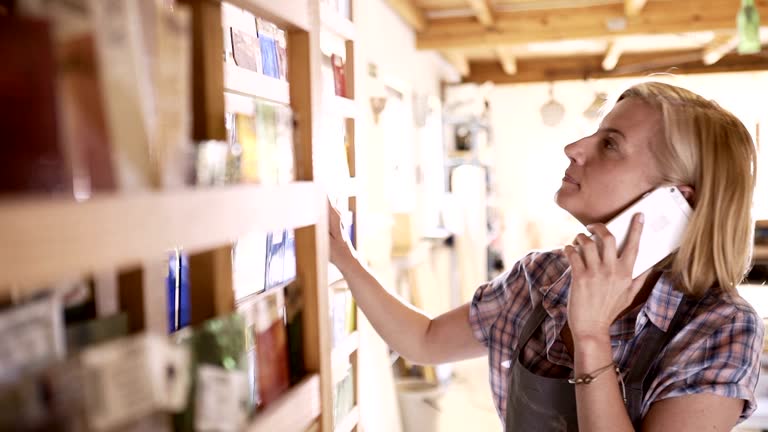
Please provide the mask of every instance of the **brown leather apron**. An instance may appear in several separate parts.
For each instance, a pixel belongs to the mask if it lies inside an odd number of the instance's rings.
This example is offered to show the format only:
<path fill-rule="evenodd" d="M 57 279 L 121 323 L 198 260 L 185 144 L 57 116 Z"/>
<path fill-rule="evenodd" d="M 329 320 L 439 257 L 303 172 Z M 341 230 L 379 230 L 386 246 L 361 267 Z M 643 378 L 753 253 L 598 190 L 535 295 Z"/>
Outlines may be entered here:
<path fill-rule="evenodd" d="M 548 313 L 540 302 L 524 325 L 517 346 L 511 358 L 506 407 L 505 432 L 578 432 L 578 420 L 574 385 L 569 383 L 567 379 L 542 377 L 531 372 L 522 365 L 519 358 L 521 350 L 543 322 Z M 624 378 L 626 389 L 626 405 L 631 420 L 636 430 L 640 430 L 642 422 L 642 412 L 643 396 L 656 374 L 655 361 L 668 342 L 685 322 L 683 314 L 680 306 L 688 300 L 683 297 L 666 333 L 648 321 L 640 344 L 641 348 Z"/>

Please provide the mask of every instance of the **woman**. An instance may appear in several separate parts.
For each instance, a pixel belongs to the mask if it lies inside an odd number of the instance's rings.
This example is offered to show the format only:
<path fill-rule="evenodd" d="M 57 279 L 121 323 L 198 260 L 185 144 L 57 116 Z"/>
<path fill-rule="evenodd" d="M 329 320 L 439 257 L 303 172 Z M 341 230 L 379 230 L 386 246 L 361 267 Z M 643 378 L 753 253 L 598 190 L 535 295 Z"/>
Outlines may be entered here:
<path fill-rule="evenodd" d="M 364 314 L 393 349 L 414 362 L 436 364 L 489 354 L 490 380 L 496 408 L 507 431 L 727 431 L 753 412 L 764 326 L 756 313 L 735 291 L 749 263 L 752 221 L 750 216 L 756 160 L 755 148 L 745 127 L 729 112 L 691 92 L 667 84 L 647 83 L 628 88 L 603 120 L 597 132 L 565 147 L 570 162 L 555 202 L 588 227 L 596 241 L 582 234 L 562 250 L 529 253 L 504 274 L 478 288 L 472 301 L 432 320 L 389 294 L 359 262 L 341 233 L 338 213 L 331 211 L 331 261 L 340 268 Z M 603 224 L 646 193 L 660 185 L 676 185 L 695 209 L 679 251 L 633 281 L 631 276 L 644 217 L 635 215 L 625 249 L 617 252 L 616 242 Z"/>

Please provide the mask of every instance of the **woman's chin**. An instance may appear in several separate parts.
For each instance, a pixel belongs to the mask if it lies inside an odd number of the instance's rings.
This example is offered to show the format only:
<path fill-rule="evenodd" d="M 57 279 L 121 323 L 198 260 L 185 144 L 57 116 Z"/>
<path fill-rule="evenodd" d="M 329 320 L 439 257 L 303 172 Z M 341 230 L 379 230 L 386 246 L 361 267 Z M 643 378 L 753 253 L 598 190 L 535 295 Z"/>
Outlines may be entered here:
<path fill-rule="evenodd" d="M 581 222 L 581 212 L 578 211 L 579 206 L 576 199 L 570 191 L 563 191 L 561 188 L 555 195 L 555 202 L 559 207 L 567 212 L 572 216 Z"/>
<path fill-rule="evenodd" d="M 574 196 L 574 192 L 568 188 L 561 187 L 555 194 L 554 200 L 557 205 L 570 213 L 570 208 L 569 210 L 570 205 L 575 197 Z"/>

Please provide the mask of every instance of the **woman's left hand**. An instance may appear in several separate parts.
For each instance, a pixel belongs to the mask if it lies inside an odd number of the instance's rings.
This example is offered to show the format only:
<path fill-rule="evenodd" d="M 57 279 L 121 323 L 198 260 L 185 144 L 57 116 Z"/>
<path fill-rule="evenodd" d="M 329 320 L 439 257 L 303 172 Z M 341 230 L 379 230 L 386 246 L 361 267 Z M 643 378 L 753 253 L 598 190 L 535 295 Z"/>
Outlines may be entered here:
<path fill-rule="evenodd" d="M 642 287 L 646 277 L 646 273 L 633 280 L 632 273 L 637 254 L 643 222 L 642 214 L 636 214 L 633 220 L 623 251 L 619 254 L 617 250 L 616 240 L 603 224 L 595 224 L 587 227 L 596 239 L 580 233 L 574 242 L 575 247 L 571 245 L 565 247 L 565 254 L 571 266 L 572 278 L 567 310 L 569 327 L 575 341 L 591 338 L 605 338 L 609 336 L 609 329 L 614 320 L 630 305 Z"/>

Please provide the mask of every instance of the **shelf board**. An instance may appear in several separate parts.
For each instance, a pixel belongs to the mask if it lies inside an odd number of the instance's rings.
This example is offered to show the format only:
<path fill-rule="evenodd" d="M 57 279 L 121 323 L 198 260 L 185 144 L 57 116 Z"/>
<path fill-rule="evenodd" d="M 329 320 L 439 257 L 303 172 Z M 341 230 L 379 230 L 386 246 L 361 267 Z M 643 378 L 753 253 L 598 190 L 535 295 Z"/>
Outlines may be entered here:
<path fill-rule="evenodd" d="M 344 340 L 333 350 L 333 357 L 347 358 L 358 349 L 360 340 L 360 336 L 359 331 L 356 330 L 346 336 Z"/>
<path fill-rule="evenodd" d="M 359 422 L 360 418 L 359 407 L 355 406 L 345 417 L 345 418 L 336 425 L 333 432 L 351 432 Z"/>
<path fill-rule="evenodd" d="M 359 349 L 360 337 L 359 331 L 355 331 L 348 335 L 333 349 L 331 358 L 332 360 L 332 373 L 333 377 L 332 382 L 335 384 L 341 381 L 346 375 L 349 362 L 349 357 Z"/>
<path fill-rule="evenodd" d="M 236 94 L 229 91 L 224 91 L 225 108 L 226 112 L 231 113 L 243 114 L 249 116 L 254 116 L 254 101 L 252 97 L 245 96 L 240 94 Z"/>
<path fill-rule="evenodd" d="M 355 26 L 353 22 L 340 14 L 329 5 L 325 4 L 320 4 L 320 18 L 324 30 L 335 34 L 341 38 L 348 41 L 354 41 L 355 37 Z"/>
<path fill-rule="evenodd" d="M 303 227 L 316 223 L 325 207 L 320 188 L 312 182 L 295 182 L 276 186 L 242 185 L 97 196 L 83 203 L 68 199 L 14 199 L 0 201 L 0 236 L 3 246 L 0 250 L 0 293 L 9 290 L 36 290 L 47 284 L 63 279 L 78 277 L 100 270 L 125 267 L 163 256 L 173 247 L 180 246 L 192 253 L 228 244 L 252 230 L 270 231 Z"/>
<path fill-rule="evenodd" d="M 290 105 L 290 86 L 288 82 L 245 69 L 231 63 L 224 64 L 224 86 L 225 92 L 235 93 L 258 98 L 277 103 L 286 105 Z M 227 100 L 228 110 L 230 105 L 234 101 Z M 248 113 L 252 112 L 252 102 Z"/>
<path fill-rule="evenodd" d="M 257 16 L 273 22 L 284 29 L 292 29 L 297 30 L 310 31 L 311 27 L 310 23 L 309 2 L 305 0 L 227 0 L 230 3 L 247 10 Z"/>
<path fill-rule="evenodd" d="M 305 432 L 321 414 L 320 390 L 320 376 L 314 373 L 297 384 L 278 400 L 256 415 L 250 425 L 246 428 L 247 432 L 275 431 L 286 432 Z"/>
<path fill-rule="evenodd" d="M 451 237 L 454 234 L 445 228 L 435 227 L 426 229 L 424 233 L 423 238 L 431 241 L 445 241 Z"/>
<path fill-rule="evenodd" d="M 328 284 L 329 288 L 343 284 L 347 284 L 340 270 L 334 265 L 329 263 L 327 272 L 328 276 Z"/>
<path fill-rule="evenodd" d="M 357 108 L 355 100 L 344 97 L 334 95 L 332 105 L 333 103 L 333 109 L 335 113 L 343 118 L 354 119 L 357 114 Z"/>
<path fill-rule="evenodd" d="M 341 196 L 348 197 L 357 197 L 360 193 L 360 183 L 358 178 L 354 177 L 349 177 L 351 178 L 346 179 L 343 184 L 339 193 Z"/>

